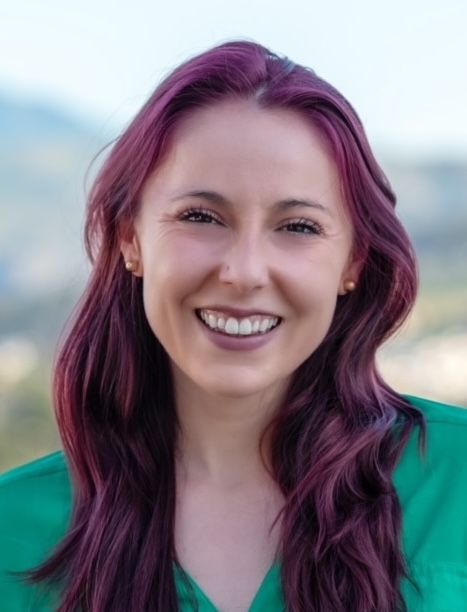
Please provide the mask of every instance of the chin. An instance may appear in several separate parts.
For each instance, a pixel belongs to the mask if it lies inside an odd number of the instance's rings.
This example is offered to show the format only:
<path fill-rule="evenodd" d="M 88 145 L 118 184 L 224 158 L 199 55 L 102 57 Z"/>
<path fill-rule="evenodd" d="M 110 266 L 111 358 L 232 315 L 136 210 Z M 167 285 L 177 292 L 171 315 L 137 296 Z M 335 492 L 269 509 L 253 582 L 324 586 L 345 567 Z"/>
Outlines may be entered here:
<path fill-rule="evenodd" d="M 208 395 L 231 400 L 246 400 L 256 398 L 267 401 L 275 402 L 284 388 L 285 384 L 283 380 L 266 380 L 245 375 L 241 376 L 230 376 L 226 373 L 215 380 L 198 380 L 196 383 L 202 392 Z"/>

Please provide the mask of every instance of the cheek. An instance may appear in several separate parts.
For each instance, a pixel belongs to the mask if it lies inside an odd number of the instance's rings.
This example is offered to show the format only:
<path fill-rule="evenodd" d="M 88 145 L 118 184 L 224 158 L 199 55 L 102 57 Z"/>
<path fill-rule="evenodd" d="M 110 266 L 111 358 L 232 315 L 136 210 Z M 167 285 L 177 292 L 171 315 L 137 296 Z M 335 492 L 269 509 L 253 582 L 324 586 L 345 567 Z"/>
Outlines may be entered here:
<path fill-rule="evenodd" d="M 296 258 L 283 268 L 282 278 L 284 286 L 288 286 L 288 292 L 293 298 L 297 305 L 301 305 L 301 309 L 306 311 L 313 307 L 329 304 L 331 309 L 336 304 L 342 273 L 342 266 L 324 253 L 318 254 L 312 256 Z"/>
<path fill-rule="evenodd" d="M 199 240 L 191 240 L 174 232 L 170 232 L 160 236 L 156 236 L 150 241 L 146 240 L 142 246 L 143 274 L 143 295 L 145 308 L 148 319 L 153 329 L 174 320 L 178 308 L 184 304 L 212 274 L 219 262 L 219 256 L 210 245 Z"/>
<path fill-rule="evenodd" d="M 179 231 L 173 230 L 159 233 L 142 244 L 142 249 L 144 268 L 153 274 L 166 276 L 175 275 L 186 278 L 197 276 L 218 265 L 222 255 L 222 245 L 219 240 L 205 239 L 201 236 L 193 235 L 185 230 Z"/>

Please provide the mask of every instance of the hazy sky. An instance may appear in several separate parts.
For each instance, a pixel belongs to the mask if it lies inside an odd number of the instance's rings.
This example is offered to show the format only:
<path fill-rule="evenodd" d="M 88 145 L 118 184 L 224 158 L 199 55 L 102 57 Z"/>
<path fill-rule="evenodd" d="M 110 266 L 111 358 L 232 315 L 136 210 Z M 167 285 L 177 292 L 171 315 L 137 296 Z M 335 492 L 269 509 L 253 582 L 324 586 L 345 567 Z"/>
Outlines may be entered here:
<path fill-rule="evenodd" d="M 467 0 L 393 0 L 384 3 L 378 0 L 209 0 L 81 0 L 74 2 L 59 0 L 0 0 L 0 88 L 12 95 L 36 96 L 84 115 L 93 116 L 106 125 L 120 126 L 134 114 L 163 74 L 187 57 L 223 40 L 241 37 L 252 38 L 309 66 L 340 89 L 354 105 L 364 121 L 371 140 L 377 147 L 408 156 L 445 154 L 467 156 Z"/>

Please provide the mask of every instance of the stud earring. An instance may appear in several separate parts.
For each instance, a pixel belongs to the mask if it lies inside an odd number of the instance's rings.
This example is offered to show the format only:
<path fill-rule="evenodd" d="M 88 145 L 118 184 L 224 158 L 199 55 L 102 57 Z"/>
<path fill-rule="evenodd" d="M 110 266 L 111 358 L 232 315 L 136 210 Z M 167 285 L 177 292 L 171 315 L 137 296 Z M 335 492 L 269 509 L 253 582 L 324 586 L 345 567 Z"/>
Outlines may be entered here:
<path fill-rule="evenodd" d="M 130 260 L 130 261 L 125 262 L 125 267 L 127 271 L 131 272 L 135 272 L 137 268 L 137 262 L 133 261 Z"/>
<path fill-rule="evenodd" d="M 355 282 L 351 280 L 347 280 L 346 282 L 345 280 L 344 287 L 345 291 L 348 292 L 354 291 L 356 287 L 356 283 Z"/>

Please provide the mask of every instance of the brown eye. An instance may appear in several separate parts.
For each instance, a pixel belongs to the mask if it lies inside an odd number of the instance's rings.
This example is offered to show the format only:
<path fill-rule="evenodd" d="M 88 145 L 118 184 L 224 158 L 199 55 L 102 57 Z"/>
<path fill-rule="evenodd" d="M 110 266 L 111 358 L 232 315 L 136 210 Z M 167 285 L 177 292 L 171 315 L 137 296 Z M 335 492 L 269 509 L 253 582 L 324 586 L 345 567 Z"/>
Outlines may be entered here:
<path fill-rule="evenodd" d="M 195 223 L 212 224 L 217 224 L 220 222 L 218 218 L 209 211 L 198 209 L 189 209 L 183 213 L 180 217 L 181 220 L 187 221 Z"/>
<path fill-rule="evenodd" d="M 302 221 L 291 222 L 287 223 L 282 227 L 285 231 L 293 233 L 307 234 L 320 235 L 322 231 L 319 225 L 309 220 L 300 220 Z"/>

